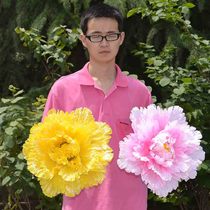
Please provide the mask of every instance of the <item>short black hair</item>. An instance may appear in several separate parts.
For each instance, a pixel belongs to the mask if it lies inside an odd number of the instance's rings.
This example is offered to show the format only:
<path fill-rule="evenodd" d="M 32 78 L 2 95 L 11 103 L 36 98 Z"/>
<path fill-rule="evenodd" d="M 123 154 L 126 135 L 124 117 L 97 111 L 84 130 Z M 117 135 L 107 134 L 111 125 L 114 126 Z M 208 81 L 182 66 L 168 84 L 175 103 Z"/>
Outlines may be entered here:
<path fill-rule="evenodd" d="M 83 33 L 86 34 L 87 30 L 88 21 L 92 19 L 93 18 L 98 18 L 103 17 L 115 19 L 118 23 L 118 29 L 121 33 L 123 30 L 123 17 L 120 11 L 116 8 L 107 4 L 101 3 L 94 5 L 90 7 L 89 8 L 85 13 L 84 12 L 81 18 L 80 26 Z"/>

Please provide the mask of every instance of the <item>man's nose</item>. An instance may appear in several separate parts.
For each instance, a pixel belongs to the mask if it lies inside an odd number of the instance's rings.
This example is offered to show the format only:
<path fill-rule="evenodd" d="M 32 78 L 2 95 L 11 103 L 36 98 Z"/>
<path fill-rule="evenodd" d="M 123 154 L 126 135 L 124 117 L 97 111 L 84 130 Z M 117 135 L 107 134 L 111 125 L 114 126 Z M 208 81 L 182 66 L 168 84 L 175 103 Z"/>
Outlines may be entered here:
<path fill-rule="evenodd" d="M 103 37 L 102 41 L 100 43 L 101 46 L 108 46 L 109 44 L 109 42 L 107 41 L 105 37 Z"/>

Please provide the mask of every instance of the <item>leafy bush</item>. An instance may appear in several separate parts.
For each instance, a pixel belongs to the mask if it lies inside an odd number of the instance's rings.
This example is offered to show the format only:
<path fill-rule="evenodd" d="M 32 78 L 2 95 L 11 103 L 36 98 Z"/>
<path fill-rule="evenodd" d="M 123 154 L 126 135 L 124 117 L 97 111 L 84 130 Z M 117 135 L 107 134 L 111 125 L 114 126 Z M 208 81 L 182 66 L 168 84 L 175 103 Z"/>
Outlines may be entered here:
<path fill-rule="evenodd" d="M 60 209 L 61 201 L 60 195 L 53 199 L 49 199 L 43 195 L 39 184 L 34 176 L 28 172 L 25 160 L 24 160 L 22 152 L 22 145 L 28 137 L 30 129 L 34 124 L 40 121 L 45 103 L 46 100 L 42 94 L 46 95 L 53 80 L 70 71 L 72 64 L 68 61 L 72 49 L 76 46 L 78 35 L 78 30 L 71 30 L 63 26 L 57 26 L 52 32 L 51 36 L 47 38 L 39 33 L 39 31 L 34 29 L 26 30 L 23 28 L 16 28 L 16 33 L 19 34 L 21 41 L 23 41 L 24 46 L 32 50 L 34 56 L 37 61 L 42 63 L 48 73 L 45 79 L 48 84 L 46 87 L 40 88 L 32 88 L 29 92 L 24 94 L 23 90 L 19 90 L 11 84 L 9 88 L 13 96 L 6 98 L 2 98 L 0 102 L 0 162 L 1 166 L 0 171 L 0 185 L 2 189 L 1 194 L 2 199 L 0 206 L 3 206 L 4 210 L 19 209 L 49 209 L 52 205 L 53 210 Z"/>
<path fill-rule="evenodd" d="M 56 27 L 52 30 L 51 36 L 48 38 L 40 34 L 39 30 L 33 29 L 27 30 L 23 28 L 18 27 L 15 29 L 16 33 L 20 36 L 21 41 L 22 41 L 24 46 L 29 48 L 33 53 L 38 62 L 42 62 L 48 75 L 49 79 L 56 78 L 66 73 L 71 73 L 70 69 L 73 65 L 68 60 L 71 54 L 71 51 L 75 46 L 77 42 L 79 34 L 79 30 L 75 29 L 72 30 L 63 25 Z"/>
<path fill-rule="evenodd" d="M 183 3 L 177 0 L 149 0 L 147 6 L 132 9 L 127 15 L 130 16 L 140 12 L 142 17 L 148 17 L 154 26 L 149 33 L 151 33 L 150 39 L 147 40 L 147 43 L 139 43 L 138 47 L 133 53 L 141 58 L 145 63 L 146 72 L 153 81 L 159 91 L 159 97 L 157 97 L 158 104 L 162 106 L 167 107 L 174 105 L 178 105 L 183 108 L 190 124 L 194 126 L 202 132 L 203 138 L 202 145 L 206 153 L 206 158 L 200 169 L 196 179 L 181 183 L 179 189 L 172 193 L 165 199 L 160 199 L 153 195 L 150 195 L 152 200 L 172 203 L 176 206 L 178 206 L 182 209 L 196 209 L 209 210 L 210 206 L 210 185 L 208 180 L 210 173 L 210 143 L 209 139 L 210 129 L 210 77 L 210 41 L 203 38 L 193 33 L 192 27 L 187 17 L 190 8 L 195 6 L 191 3 Z M 165 35 L 165 43 L 160 46 L 155 45 L 155 36 L 164 31 Z M 185 60 L 178 54 L 184 51 L 188 53 Z"/>
<path fill-rule="evenodd" d="M 22 90 L 19 90 L 13 86 L 8 87 L 12 93 L 12 96 L 8 98 L 2 98 L 0 104 L 0 166 L 1 164 L 0 173 L 0 181 L 1 191 L 0 195 L 1 199 L 0 208 L 5 210 L 18 209 L 49 209 L 49 203 L 57 209 L 60 205 L 60 199 L 59 197 L 52 200 L 46 198 L 42 193 L 39 184 L 33 175 L 28 172 L 26 162 L 23 157 L 22 150 L 22 145 L 28 137 L 30 129 L 34 123 L 40 121 L 42 114 L 44 105 L 46 100 L 43 95 L 38 95 L 41 93 L 47 91 L 42 89 L 33 89 L 26 94 L 24 94 Z"/>

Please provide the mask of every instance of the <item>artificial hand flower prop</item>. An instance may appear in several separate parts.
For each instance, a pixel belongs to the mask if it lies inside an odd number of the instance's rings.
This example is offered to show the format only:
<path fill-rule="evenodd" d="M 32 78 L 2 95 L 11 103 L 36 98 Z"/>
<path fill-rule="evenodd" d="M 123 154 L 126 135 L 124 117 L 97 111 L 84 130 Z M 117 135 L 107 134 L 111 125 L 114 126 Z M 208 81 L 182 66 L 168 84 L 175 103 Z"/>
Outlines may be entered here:
<path fill-rule="evenodd" d="M 205 158 L 205 154 L 200 144 L 202 134 L 193 127 L 189 126 L 187 122 L 182 108 L 178 106 L 174 106 L 167 109 L 161 109 L 159 106 L 151 105 L 146 108 L 133 108 L 130 117 L 132 123 L 132 127 L 134 132 L 124 138 L 124 140 L 120 142 L 120 150 L 118 162 L 118 166 L 128 172 L 136 175 L 140 175 L 145 184 L 156 194 L 161 197 L 165 197 L 170 192 L 178 187 L 178 183 L 182 180 L 194 179 L 197 174 L 196 170 Z"/>
<path fill-rule="evenodd" d="M 98 185 L 102 182 L 105 176 L 105 168 L 112 159 L 113 155 L 112 150 L 108 145 L 111 135 L 111 128 L 106 124 L 102 122 L 96 122 L 90 110 L 86 108 L 79 108 L 70 113 L 52 110 L 48 112 L 48 115 L 42 123 L 35 124 L 31 129 L 29 137 L 23 146 L 23 153 L 27 161 L 28 170 L 37 177 L 39 181 L 44 194 L 51 198 L 61 193 L 71 197 L 79 194 L 82 189 Z"/>

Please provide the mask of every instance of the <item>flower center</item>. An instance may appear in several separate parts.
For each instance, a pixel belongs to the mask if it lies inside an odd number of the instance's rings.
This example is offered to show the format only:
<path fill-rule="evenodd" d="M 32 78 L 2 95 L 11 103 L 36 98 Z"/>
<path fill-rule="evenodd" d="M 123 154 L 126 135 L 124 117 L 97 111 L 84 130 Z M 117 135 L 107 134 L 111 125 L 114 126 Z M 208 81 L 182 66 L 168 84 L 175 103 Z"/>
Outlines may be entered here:
<path fill-rule="evenodd" d="M 63 165 L 76 165 L 75 160 L 77 163 L 78 155 L 79 157 L 80 148 L 79 144 L 75 140 L 68 136 L 64 136 L 57 137 L 54 144 L 53 145 L 49 154 L 50 158 L 57 163 Z"/>
<path fill-rule="evenodd" d="M 171 151 L 168 143 L 164 143 L 163 146 L 166 151 L 169 152 Z"/>
<path fill-rule="evenodd" d="M 159 134 L 152 139 L 153 142 L 150 147 L 150 154 L 153 159 L 154 160 L 159 164 L 166 167 L 171 166 L 173 162 L 175 154 L 174 155 L 174 150 L 173 145 L 175 141 L 168 133 L 164 132 L 163 132 Z"/>

